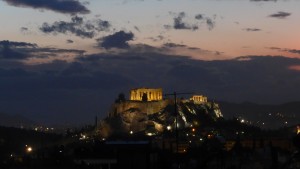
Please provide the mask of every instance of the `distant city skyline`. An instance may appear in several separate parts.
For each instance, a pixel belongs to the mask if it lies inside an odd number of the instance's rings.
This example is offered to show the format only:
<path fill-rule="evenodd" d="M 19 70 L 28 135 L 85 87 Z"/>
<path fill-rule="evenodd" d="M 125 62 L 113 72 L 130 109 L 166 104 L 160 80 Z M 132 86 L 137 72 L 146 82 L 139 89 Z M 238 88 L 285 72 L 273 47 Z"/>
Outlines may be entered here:
<path fill-rule="evenodd" d="M 241 0 L 237 1 L 221 0 L 190 0 L 186 1 L 172 0 L 106 0 L 102 1 L 96 0 L 81 1 L 73 0 L 42 0 L 38 1 L 28 0 L 0 0 L 0 21 L 2 21 L 0 32 L 0 112 L 12 114 L 21 114 L 35 120 L 50 123 L 83 123 L 92 119 L 96 115 L 104 117 L 108 111 L 110 105 L 121 91 L 128 97 L 129 89 L 143 87 L 157 88 L 162 87 L 166 92 L 181 91 L 194 92 L 205 95 L 213 99 L 234 102 L 242 102 L 246 101 L 275 104 L 293 101 L 299 101 L 300 69 L 300 43 L 299 24 L 300 13 L 299 9 L 300 1 L 292 0 Z"/>

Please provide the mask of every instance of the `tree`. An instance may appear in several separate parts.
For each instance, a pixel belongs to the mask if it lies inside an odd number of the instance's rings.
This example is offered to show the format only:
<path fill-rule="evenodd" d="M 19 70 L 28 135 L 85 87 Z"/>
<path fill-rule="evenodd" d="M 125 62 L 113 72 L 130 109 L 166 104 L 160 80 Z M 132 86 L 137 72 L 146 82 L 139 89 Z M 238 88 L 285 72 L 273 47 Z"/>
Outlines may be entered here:
<path fill-rule="evenodd" d="M 115 103 L 119 103 L 124 102 L 126 101 L 124 93 L 120 93 L 118 96 L 118 97 L 115 101 Z"/>

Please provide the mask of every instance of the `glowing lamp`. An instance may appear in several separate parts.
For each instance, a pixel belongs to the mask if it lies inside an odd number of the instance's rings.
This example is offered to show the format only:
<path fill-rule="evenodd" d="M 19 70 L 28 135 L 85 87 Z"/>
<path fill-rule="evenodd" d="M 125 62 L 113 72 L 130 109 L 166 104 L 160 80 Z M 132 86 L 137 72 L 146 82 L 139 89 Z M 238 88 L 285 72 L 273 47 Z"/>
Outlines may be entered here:
<path fill-rule="evenodd" d="M 29 146 L 29 148 L 28 146 L 26 150 L 27 152 L 28 153 L 32 152 L 32 147 Z"/>

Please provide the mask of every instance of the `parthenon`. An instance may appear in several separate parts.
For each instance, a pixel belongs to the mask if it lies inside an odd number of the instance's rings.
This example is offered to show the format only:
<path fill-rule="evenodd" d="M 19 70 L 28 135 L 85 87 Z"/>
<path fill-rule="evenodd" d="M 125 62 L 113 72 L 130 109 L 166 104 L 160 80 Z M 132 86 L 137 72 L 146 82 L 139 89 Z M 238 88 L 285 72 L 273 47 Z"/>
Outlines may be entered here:
<path fill-rule="evenodd" d="M 162 88 L 135 88 L 137 89 L 132 89 L 130 92 L 130 100 L 137 101 L 141 101 L 143 100 L 143 96 L 147 98 L 146 100 L 149 101 L 158 101 L 163 99 L 162 96 Z"/>
<path fill-rule="evenodd" d="M 206 97 L 202 95 L 194 95 L 189 99 L 191 100 L 196 104 L 200 104 L 208 102 L 207 101 L 207 97 Z"/>

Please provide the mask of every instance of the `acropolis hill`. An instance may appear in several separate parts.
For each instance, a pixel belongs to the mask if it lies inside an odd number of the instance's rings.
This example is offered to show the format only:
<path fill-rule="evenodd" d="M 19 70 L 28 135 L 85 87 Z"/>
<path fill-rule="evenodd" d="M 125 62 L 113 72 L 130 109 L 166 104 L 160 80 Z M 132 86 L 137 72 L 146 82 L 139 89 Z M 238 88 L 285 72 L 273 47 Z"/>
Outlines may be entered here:
<path fill-rule="evenodd" d="M 138 89 L 133 89 L 129 92 L 130 96 L 128 101 L 123 94 L 120 94 L 108 113 L 108 117 L 102 121 L 99 127 L 99 131 L 104 138 L 112 134 L 121 133 L 133 133 L 141 132 L 153 135 L 158 134 L 166 130 L 171 130 L 175 128 L 175 117 L 174 97 L 164 98 L 163 91 L 161 88 L 136 88 Z M 207 123 L 212 123 L 223 116 L 217 103 L 209 102 L 206 96 L 200 95 L 193 95 L 188 99 L 177 99 L 177 114 L 179 128 L 184 128 L 192 126 L 203 125 Z"/>

